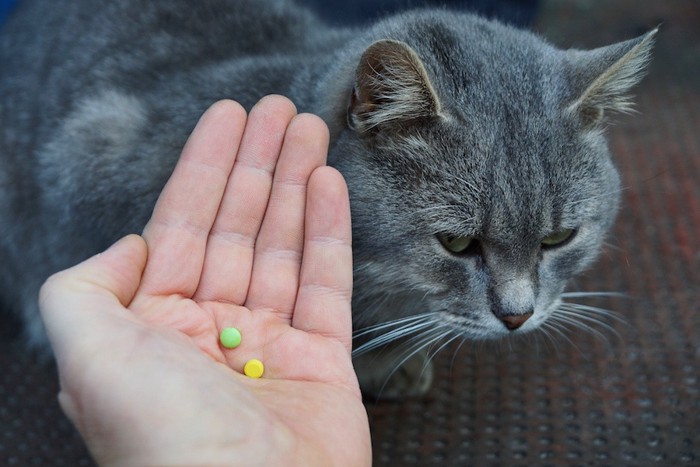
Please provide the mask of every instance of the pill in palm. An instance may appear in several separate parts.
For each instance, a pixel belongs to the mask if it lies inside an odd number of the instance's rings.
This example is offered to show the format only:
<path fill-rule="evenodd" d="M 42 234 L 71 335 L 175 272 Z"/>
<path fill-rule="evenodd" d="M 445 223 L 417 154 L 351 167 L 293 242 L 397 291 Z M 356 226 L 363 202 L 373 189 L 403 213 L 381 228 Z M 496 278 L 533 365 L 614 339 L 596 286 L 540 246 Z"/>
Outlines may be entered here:
<path fill-rule="evenodd" d="M 256 359 L 251 359 L 245 364 L 244 369 L 244 374 L 251 378 L 259 378 L 263 375 L 264 371 L 264 365 L 260 360 Z"/>
<path fill-rule="evenodd" d="M 242 338 L 240 331 L 234 327 L 228 327 L 221 330 L 220 336 L 220 341 L 223 347 L 230 349 L 238 347 L 240 345 Z"/>

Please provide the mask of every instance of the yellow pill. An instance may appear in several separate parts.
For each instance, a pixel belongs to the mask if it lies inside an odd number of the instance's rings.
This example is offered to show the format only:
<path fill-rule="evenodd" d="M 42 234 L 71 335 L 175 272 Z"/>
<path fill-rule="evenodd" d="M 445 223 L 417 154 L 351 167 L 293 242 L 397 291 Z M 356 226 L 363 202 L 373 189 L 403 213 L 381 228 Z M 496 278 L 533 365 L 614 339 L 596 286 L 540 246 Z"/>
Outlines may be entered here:
<path fill-rule="evenodd" d="M 260 360 L 256 359 L 251 359 L 245 364 L 244 369 L 244 374 L 251 378 L 259 378 L 263 375 L 264 371 L 264 365 Z"/>

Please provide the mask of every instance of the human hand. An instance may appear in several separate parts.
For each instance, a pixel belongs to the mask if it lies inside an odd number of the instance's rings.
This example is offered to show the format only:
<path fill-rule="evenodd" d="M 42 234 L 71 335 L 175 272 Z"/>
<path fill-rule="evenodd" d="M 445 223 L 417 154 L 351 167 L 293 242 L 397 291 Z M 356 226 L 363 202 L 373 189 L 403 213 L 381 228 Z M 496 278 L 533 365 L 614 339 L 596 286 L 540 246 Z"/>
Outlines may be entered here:
<path fill-rule="evenodd" d="M 339 173 L 324 166 L 328 140 L 327 128 L 318 117 L 298 114 L 289 100 L 270 95 L 253 108 L 246 122 L 245 110 L 229 100 L 217 103 L 205 113 L 193 132 L 142 236 L 128 236 L 105 252 L 50 278 L 41 290 L 40 307 L 57 360 L 61 383 L 60 404 L 83 436 L 93 456 L 102 465 L 370 465 L 371 453 L 368 424 L 350 357 L 351 341 L 350 301 L 352 282 L 348 191 Z M 240 328 L 244 340 L 238 348 L 222 349 L 217 338 L 222 327 Z M 251 379 L 241 374 L 245 361 L 256 357 L 266 364 L 263 379 Z"/>

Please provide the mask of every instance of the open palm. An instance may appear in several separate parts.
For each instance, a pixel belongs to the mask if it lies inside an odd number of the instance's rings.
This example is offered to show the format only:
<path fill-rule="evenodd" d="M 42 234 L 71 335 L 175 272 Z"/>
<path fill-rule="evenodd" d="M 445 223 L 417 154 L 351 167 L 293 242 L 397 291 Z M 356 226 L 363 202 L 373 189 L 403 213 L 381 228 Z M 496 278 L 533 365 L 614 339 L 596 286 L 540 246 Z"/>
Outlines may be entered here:
<path fill-rule="evenodd" d="M 328 141 L 327 127 L 316 116 L 298 115 L 291 101 L 272 95 L 258 103 L 247 118 L 244 109 L 230 101 L 219 102 L 207 111 L 193 132 L 141 238 L 130 236 L 108 251 L 76 268 L 76 272 L 53 277 L 42 290 L 42 312 L 57 356 L 62 384 L 61 404 L 82 433 L 96 458 L 105 463 L 142 462 L 175 462 L 189 465 L 227 463 L 221 454 L 242 465 L 361 465 L 369 463 L 369 438 L 366 417 L 350 359 L 351 337 L 350 301 L 352 285 L 349 210 L 346 186 L 337 171 L 324 166 Z M 240 347 L 225 350 L 219 343 L 220 330 L 236 326 L 244 336 Z M 265 363 L 263 379 L 251 379 L 241 375 L 244 363 L 254 357 Z M 94 333 L 81 338 L 71 335 L 73 320 Z M 105 310 L 106 322 L 97 313 L 85 314 L 92 307 Z M 81 308 L 81 317 L 70 310 Z"/>

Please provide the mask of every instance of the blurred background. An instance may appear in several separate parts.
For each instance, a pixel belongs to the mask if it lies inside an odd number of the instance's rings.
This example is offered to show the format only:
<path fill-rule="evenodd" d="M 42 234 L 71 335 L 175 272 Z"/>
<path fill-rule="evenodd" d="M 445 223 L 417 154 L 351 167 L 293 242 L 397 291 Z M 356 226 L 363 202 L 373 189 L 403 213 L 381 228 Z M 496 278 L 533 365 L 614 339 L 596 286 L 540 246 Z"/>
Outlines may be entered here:
<path fill-rule="evenodd" d="M 329 22 L 335 24 L 365 24 L 392 13 L 412 8 L 435 7 L 467 10 L 480 15 L 500 20 L 514 25 L 523 26 L 529 25 L 535 17 L 539 0 L 357 0 L 349 1 L 327 0 L 301 0 L 298 2 L 310 6 Z"/>
<path fill-rule="evenodd" d="M 2 24 L 11 10 L 14 6 L 16 4 L 17 0 L 0 0 L 0 25 Z"/>
<path fill-rule="evenodd" d="M 621 319 L 596 327 L 604 336 L 576 331 L 553 343 L 544 339 L 493 346 L 475 345 L 449 346 L 436 358 L 436 383 L 427 398 L 397 402 L 366 402 L 372 426 L 376 466 L 448 465 L 471 466 L 700 466 L 700 131 L 700 3 L 696 0 L 645 2 L 626 0 L 433 1 L 454 8 L 463 8 L 531 29 L 561 47 L 591 48 L 631 38 L 662 24 L 649 75 L 636 90 L 637 114 L 616 117 L 609 131 L 612 152 L 624 179 L 623 208 L 606 249 L 599 262 L 570 288 L 575 290 L 624 292 L 629 298 L 600 298 L 586 303 L 617 312 Z M 15 341 L 17 327 L 6 320 L 0 321 L 0 465 L 93 465 L 82 443 L 56 404 L 57 384 L 53 369 L 40 366 Z M 425 4 L 419 1 L 359 0 L 353 1 L 305 0 L 331 22 L 360 24 L 398 9 Z M 14 2 L 0 0 L 0 19 Z"/>

